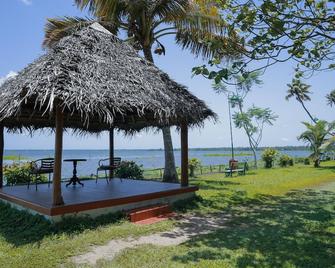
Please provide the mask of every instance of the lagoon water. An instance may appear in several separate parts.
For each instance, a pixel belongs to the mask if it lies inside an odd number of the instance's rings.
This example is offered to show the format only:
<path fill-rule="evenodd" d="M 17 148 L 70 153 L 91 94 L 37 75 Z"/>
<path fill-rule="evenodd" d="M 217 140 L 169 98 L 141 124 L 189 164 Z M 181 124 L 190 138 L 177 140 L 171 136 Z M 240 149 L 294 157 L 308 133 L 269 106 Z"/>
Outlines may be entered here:
<path fill-rule="evenodd" d="M 121 157 L 124 160 L 134 161 L 147 169 L 164 168 L 164 150 L 115 150 L 115 156 Z M 78 163 L 78 176 L 88 176 L 96 173 L 97 164 L 100 159 L 107 158 L 109 153 L 108 150 L 63 150 L 63 159 L 74 158 L 82 158 L 87 159 L 87 162 L 82 162 Z M 228 164 L 230 157 L 230 152 L 227 148 L 217 149 L 190 149 L 189 154 L 189 158 L 196 158 L 200 159 L 203 165 L 207 165 Z M 6 150 L 4 155 L 11 155 L 20 156 L 23 160 L 21 161 L 30 161 L 41 158 L 49 157 L 53 157 L 53 150 Z M 281 153 L 289 155 L 293 157 L 305 157 L 311 153 L 306 150 L 282 150 Z M 72 176 L 72 162 L 64 162 L 62 171 L 65 178 Z M 235 158 L 240 161 L 252 161 L 252 155 L 248 155 L 246 156 L 236 156 Z M 175 158 L 177 166 L 180 164 L 180 151 L 176 150 L 175 153 Z M 250 151 L 244 150 L 236 150 L 235 154 L 250 154 Z M 228 156 L 214 156 L 212 155 L 224 154 Z M 5 161 L 5 164 L 9 164 L 13 161 Z M 262 152 L 258 152 L 259 157 Z"/>

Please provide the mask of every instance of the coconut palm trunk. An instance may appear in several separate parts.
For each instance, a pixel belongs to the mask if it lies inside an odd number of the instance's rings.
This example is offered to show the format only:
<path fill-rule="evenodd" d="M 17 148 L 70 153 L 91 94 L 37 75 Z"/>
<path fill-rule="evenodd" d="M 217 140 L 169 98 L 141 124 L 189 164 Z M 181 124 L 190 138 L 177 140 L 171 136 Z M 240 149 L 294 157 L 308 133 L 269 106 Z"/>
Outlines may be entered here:
<path fill-rule="evenodd" d="M 303 108 L 307 114 L 310 118 L 313 123 L 316 123 L 317 121 L 311 114 L 307 108 L 304 103 L 301 99 L 302 98 L 298 97 L 298 100 L 301 104 Z"/>
<path fill-rule="evenodd" d="M 178 182 L 178 175 L 176 170 L 174 152 L 171 134 L 171 131 L 169 127 L 166 127 L 162 128 L 164 146 L 165 156 L 165 163 L 163 179 L 164 182 Z M 148 46 L 144 47 L 143 45 L 143 53 L 145 58 L 149 61 L 153 63 L 154 63 L 151 47 L 152 46 Z"/>

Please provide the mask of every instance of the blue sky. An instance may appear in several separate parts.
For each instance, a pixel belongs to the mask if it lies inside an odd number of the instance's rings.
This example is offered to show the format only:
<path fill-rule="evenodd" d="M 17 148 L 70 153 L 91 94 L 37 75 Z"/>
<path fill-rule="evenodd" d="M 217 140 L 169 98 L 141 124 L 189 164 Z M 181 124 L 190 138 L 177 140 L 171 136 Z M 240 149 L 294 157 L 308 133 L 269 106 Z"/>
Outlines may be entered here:
<path fill-rule="evenodd" d="M 71 0 L 2 0 L 0 14 L 0 79 L 5 77 L 11 72 L 16 72 L 20 70 L 39 56 L 44 53 L 41 46 L 46 18 L 66 15 L 71 16 L 86 16 L 86 12 L 79 12 Z M 173 44 L 173 39 L 169 37 L 162 40 L 167 49 L 166 56 L 155 57 L 155 63 L 177 81 L 188 86 L 191 92 L 206 102 L 219 116 L 220 123 L 206 122 L 204 129 L 195 129 L 190 132 L 190 147 L 216 147 L 229 146 L 228 109 L 227 102 L 224 96 L 216 94 L 211 88 L 211 82 L 201 77 L 192 77 L 191 68 L 204 63 L 200 60 Z M 293 73 L 294 63 L 290 62 L 283 64 L 279 64 L 269 69 L 262 78 L 264 84 L 254 88 L 248 97 L 246 106 L 256 105 L 262 107 L 270 107 L 279 117 L 273 126 L 266 128 L 261 146 L 269 146 L 300 145 L 296 138 L 303 130 L 302 121 L 308 121 L 307 116 L 297 102 L 293 100 L 286 102 L 285 97 L 287 85 L 291 80 Z M 334 72 L 319 73 L 307 81 L 312 87 L 312 102 L 306 104 L 316 117 L 330 121 L 334 119 L 334 109 L 326 106 L 325 95 L 334 87 Z M 5 142 L 7 149 L 46 149 L 53 148 L 54 141 L 52 135 L 35 135 L 31 137 L 26 134 L 15 135 L 7 134 Z M 116 136 L 115 147 L 121 149 L 128 148 L 163 148 L 162 135 L 143 132 L 132 138 L 125 138 L 121 133 Z M 64 147 L 68 149 L 104 149 L 108 147 L 107 136 L 103 134 L 99 138 L 95 137 L 78 138 L 65 135 L 64 140 Z M 248 146 L 246 135 L 241 131 L 234 129 L 234 137 L 236 146 Z M 175 147 L 179 147 L 179 135 L 173 129 L 173 139 Z"/>

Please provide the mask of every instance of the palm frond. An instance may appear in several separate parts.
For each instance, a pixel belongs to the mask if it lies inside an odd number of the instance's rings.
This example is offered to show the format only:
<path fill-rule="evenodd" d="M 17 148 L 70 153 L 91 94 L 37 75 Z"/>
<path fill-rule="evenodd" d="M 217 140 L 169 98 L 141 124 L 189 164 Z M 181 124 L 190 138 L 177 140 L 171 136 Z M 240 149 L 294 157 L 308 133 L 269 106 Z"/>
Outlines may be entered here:
<path fill-rule="evenodd" d="M 82 10 L 87 8 L 91 15 L 104 21 L 108 21 L 112 23 L 117 25 L 121 23 L 122 17 L 127 16 L 129 7 L 134 4 L 134 1 L 126 0 L 75 0 L 76 6 Z M 139 2 L 141 1 L 138 1 L 135 3 Z"/>
<path fill-rule="evenodd" d="M 326 96 L 328 105 L 332 106 L 334 105 L 335 107 L 335 90 L 333 90 Z"/>
<path fill-rule="evenodd" d="M 96 5 L 101 1 L 97 0 L 99 1 L 95 0 L 75 0 L 75 3 L 78 8 L 82 10 L 88 7 L 89 11 L 89 12 L 94 13 L 96 9 Z"/>
<path fill-rule="evenodd" d="M 45 37 L 43 43 L 43 47 L 48 48 L 52 47 L 54 45 L 61 39 L 64 37 L 69 35 L 75 31 L 87 26 L 94 22 L 93 20 L 89 19 L 82 18 L 76 17 L 63 17 L 61 18 L 51 18 L 47 19 L 47 22 L 45 26 Z"/>
<path fill-rule="evenodd" d="M 90 25 L 96 21 L 92 19 L 88 18 L 70 17 L 64 17 L 62 18 L 49 18 L 45 26 L 45 37 L 43 43 L 43 47 L 50 48 L 54 46 L 62 38 L 71 34 L 75 31 L 77 31 Z M 112 22 L 106 21 L 99 21 L 99 23 L 112 33 L 117 35 L 118 30 L 118 26 Z"/>
<path fill-rule="evenodd" d="M 154 1 L 155 3 L 149 7 L 149 15 L 154 18 L 165 20 L 169 17 L 169 20 L 174 20 L 179 19 L 185 17 L 186 14 L 190 7 L 190 1 L 188 0 L 161 0 L 157 1 Z"/>
<path fill-rule="evenodd" d="M 238 48 L 238 42 L 233 38 L 220 35 L 214 34 L 198 31 L 179 30 L 176 34 L 175 38 L 177 44 L 181 46 L 183 49 L 187 49 L 191 51 L 191 53 L 197 56 L 201 56 L 205 59 L 209 59 L 215 57 L 220 58 L 227 57 L 231 57 L 231 58 L 239 56 L 237 46 Z"/>

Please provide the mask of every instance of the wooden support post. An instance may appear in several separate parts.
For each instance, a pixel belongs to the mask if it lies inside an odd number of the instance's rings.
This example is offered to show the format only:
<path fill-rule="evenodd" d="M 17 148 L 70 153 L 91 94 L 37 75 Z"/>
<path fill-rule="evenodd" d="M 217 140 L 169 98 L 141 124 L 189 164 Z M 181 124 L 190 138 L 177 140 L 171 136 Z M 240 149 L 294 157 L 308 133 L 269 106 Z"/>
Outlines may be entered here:
<path fill-rule="evenodd" d="M 113 166 L 114 164 L 114 133 L 114 128 L 111 128 L 109 132 L 109 150 L 110 166 Z M 114 176 L 114 170 L 110 169 L 109 172 L 109 179 L 111 180 Z"/>
<path fill-rule="evenodd" d="M 4 187 L 3 186 L 3 162 L 4 146 L 4 129 L 3 125 L 0 125 L 0 188 Z"/>
<path fill-rule="evenodd" d="M 57 104 L 56 109 L 56 123 L 55 144 L 55 163 L 54 167 L 53 186 L 53 205 L 55 206 L 64 204 L 64 203 L 61 190 L 61 176 L 62 160 L 63 138 L 63 114 L 61 108 Z"/>
<path fill-rule="evenodd" d="M 181 186 L 188 186 L 189 182 L 188 181 L 188 128 L 187 124 L 182 124 L 181 127 L 181 134 L 180 132 L 181 138 Z"/>

